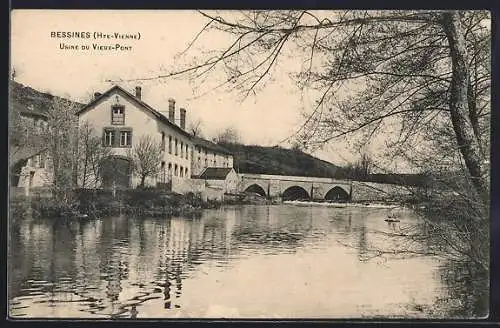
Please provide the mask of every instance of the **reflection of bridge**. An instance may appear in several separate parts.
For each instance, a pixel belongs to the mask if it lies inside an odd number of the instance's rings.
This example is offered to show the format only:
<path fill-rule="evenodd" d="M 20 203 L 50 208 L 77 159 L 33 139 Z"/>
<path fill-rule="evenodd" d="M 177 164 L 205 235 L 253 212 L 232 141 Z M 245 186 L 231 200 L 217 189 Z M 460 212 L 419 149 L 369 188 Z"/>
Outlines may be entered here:
<path fill-rule="evenodd" d="M 352 196 L 352 185 L 351 181 L 326 178 L 294 176 L 266 175 L 262 174 L 251 174 L 243 173 L 239 174 L 241 182 L 239 188 L 240 192 L 249 192 L 256 193 L 264 197 L 275 199 L 289 200 L 302 199 L 315 199 L 338 200 L 350 200 Z"/>

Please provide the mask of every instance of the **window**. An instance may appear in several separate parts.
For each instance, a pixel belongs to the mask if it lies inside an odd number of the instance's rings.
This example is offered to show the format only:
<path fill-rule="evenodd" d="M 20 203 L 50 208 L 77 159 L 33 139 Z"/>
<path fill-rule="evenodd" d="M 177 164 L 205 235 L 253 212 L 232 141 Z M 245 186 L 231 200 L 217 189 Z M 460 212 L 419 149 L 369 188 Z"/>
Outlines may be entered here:
<path fill-rule="evenodd" d="M 185 171 L 185 176 L 188 177 L 189 177 L 188 174 L 188 169 L 186 166 Z"/>
<path fill-rule="evenodd" d="M 186 150 L 185 151 L 185 158 L 188 159 L 189 157 L 189 148 L 187 144 L 185 146 Z"/>
<path fill-rule="evenodd" d="M 209 166 L 208 165 L 208 161 L 206 157 L 205 159 L 205 167 Z"/>
<path fill-rule="evenodd" d="M 183 167 L 181 165 L 180 167 L 180 177 L 183 177 L 184 173 Z"/>
<path fill-rule="evenodd" d="M 182 141 L 180 143 L 181 154 L 181 158 L 185 157 L 184 156 L 184 145 Z"/>
<path fill-rule="evenodd" d="M 46 161 L 46 157 L 44 153 L 43 153 L 41 154 L 40 155 L 40 168 L 44 168 L 46 167 L 45 163 Z"/>
<path fill-rule="evenodd" d="M 165 143 L 165 132 L 162 132 L 161 135 L 161 147 L 164 152 L 166 146 Z"/>
<path fill-rule="evenodd" d="M 132 143 L 132 129 L 128 128 L 121 128 L 119 129 L 115 128 L 111 128 L 107 127 L 109 128 L 104 128 L 103 145 L 106 147 L 131 147 Z"/>
<path fill-rule="evenodd" d="M 164 183 L 165 183 L 166 179 L 165 164 L 165 163 L 163 160 L 161 163 L 161 182 Z"/>
<path fill-rule="evenodd" d="M 120 146 L 123 147 L 127 147 L 131 146 L 131 140 L 132 136 L 131 135 L 131 131 L 120 131 Z"/>
<path fill-rule="evenodd" d="M 178 156 L 178 142 L 176 137 L 175 140 L 175 156 Z"/>
<path fill-rule="evenodd" d="M 169 136 L 169 154 L 172 154 L 172 138 L 173 137 Z"/>
<path fill-rule="evenodd" d="M 177 176 L 178 176 L 178 166 L 179 165 L 175 164 L 174 169 L 174 175 Z"/>
<path fill-rule="evenodd" d="M 105 130 L 104 135 L 104 146 L 112 147 L 115 143 L 115 131 L 113 130 Z"/>
<path fill-rule="evenodd" d="M 118 105 L 114 105 L 116 106 L 112 106 L 112 116 L 111 123 L 114 125 L 121 125 L 125 124 L 124 106 Z"/>

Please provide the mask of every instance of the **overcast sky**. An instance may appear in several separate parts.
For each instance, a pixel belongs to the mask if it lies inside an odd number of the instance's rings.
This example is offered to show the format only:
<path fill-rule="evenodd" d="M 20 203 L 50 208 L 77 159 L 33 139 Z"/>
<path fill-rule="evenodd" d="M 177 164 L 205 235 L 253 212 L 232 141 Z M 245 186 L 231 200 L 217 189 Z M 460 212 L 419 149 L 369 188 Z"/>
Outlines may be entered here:
<path fill-rule="evenodd" d="M 12 12 L 11 39 L 11 66 L 15 68 L 17 81 L 35 89 L 87 103 L 94 92 L 103 92 L 113 85 L 106 80 L 124 80 L 155 76 L 167 67 L 175 67 L 178 53 L 183 50 L 206 23 L 207 19 L 193 11 L 95 11 L 17 10 Z M 187 79 L 176 79 L 124 82 L 118 83 L 132 92 L 137 84 L 142 86 L 143 100 L 159 110 L 167 108 L 169 97 L 176 98 L 177 108 L 186 107 L 188 120 L 199 119 L 203 120 L 202 131 L 209 138 L 222 129 L 232 126 L 239 130 L 243 141 L 248 144 L 275 145 L 293 133 L 303 121 L 299 111 L 304 108 L 311 108 L 312 99 L 306 94 L 301 94 L 285 72 L 279 70 L 273 74 L 276 80 L 255 96 L 251 96 L 242 102 L 236 93 L 229 93 L 223 90 L 210 92 L 202 97 L 194 97 L 192 85 Z M 51 32 L 95 32 L 140 34 L 140 40 L 118 40 L 121 44 L 133 47 L 131 51 L 94 51 L 91 44 L 115 44 L 117 40 L 65 39 L 51 37 Z M 341 165 L 356 158 L 341 144 L 336 144 L 314 154 L 319 157 Z M 211 47 L 223 46 L 229 39 L 208 36 L 201 40 L 197 48 L 191 49 L 189 55 L 198 56 L 207 41 Z M 89 45 L 91 50 L 60 50 L 60 42 L 69 45 Z"/>

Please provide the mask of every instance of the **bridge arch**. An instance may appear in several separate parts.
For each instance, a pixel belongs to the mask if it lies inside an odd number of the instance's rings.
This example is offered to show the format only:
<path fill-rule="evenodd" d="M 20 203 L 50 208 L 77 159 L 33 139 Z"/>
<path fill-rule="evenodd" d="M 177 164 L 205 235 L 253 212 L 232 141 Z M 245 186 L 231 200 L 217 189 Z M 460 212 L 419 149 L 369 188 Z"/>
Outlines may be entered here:
<path fill-rule="evenodd" d="M 245 188 L 244 191 L 246 193 L 256 193 L 260 195 L 261 196 L 266 197 L 267 195 L 265 190 L 263 187 L 256 183 L 254 183 Z"/>
<path fill-rule="evenodd" d="M 325 200 L 342 201 L 348 201 L 349 199 L 349 193 L 344 189 L 338 186 L 335 186 L 326 193 L 324 198 Z"/>
<path fill-rule="evenodd" d="M 309 194 L 304 188 L 300 186 L 295 185 L 289 187 L 283 191 L 282 196 L 282 200 L 293 200 L 306 199 L 310 199 L 310 195 Z"/>

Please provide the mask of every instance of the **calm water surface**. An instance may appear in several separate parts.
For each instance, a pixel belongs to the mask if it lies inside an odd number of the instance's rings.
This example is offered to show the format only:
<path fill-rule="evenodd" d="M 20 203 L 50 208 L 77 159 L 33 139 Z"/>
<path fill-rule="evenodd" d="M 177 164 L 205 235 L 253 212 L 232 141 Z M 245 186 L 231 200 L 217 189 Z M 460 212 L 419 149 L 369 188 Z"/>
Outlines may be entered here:
<path fill-rule="evenodd" d="M 390 257 L 372 257 L 374 248 L 395 243 L 387 234 L 412 224 L 418 219 L 409 211 L 404 211 L 399 224 L 389 224 L 384 221 L 390 211 L 386 209 L 306 207 L 280 205 L 276 206 L 240 206 L 204 211 L 199 218 L 162 218 L 112 217 L 83 222 L 46 219 L 23 219 L 11 229 L 9 276 L 10 316 L 17 317 L 164 318 L 173 317 L 307 317 L 326 318 L 374 316 L 419 316 L 418 306 L 430 306 L 444 291 L 438 272 L 441 263 L 434 257 L 420 257 L 407 259 Z"/>

